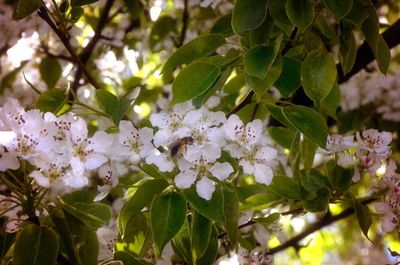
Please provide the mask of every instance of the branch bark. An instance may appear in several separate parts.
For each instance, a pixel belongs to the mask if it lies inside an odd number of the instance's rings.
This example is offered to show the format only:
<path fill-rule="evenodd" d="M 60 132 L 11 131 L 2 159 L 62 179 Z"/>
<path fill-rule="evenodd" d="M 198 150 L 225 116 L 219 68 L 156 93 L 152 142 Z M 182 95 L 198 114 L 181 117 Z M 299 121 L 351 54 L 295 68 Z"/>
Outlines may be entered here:
<path fill-rule="evenodd" d="M 70 53 L 72 61 L 79 67 L 81 68 L 83 73 L 86 77 L 89 83 L 91 83 L 96 89 L 100 89 L 99 85 L 89 72 L 81 60 L 76 53 L 74 49 L 69 42 L 69 41 L 65 35 L 59 29 L 55 24 L 49 15 L 46 7 L 40 7 L 37 12 L 39 16 L 40 17 L 45 21 L 56 34 L 59 38 L 69 53 Z"/>
<path fill-rule="evenodd" d="M 116 0 L 108 0 L 105 4 L 104 8 L 100 16 L 99 21 L 95 30 L 94 36 L 91 39 L 80 55 L 80 58 L 82 62 L 83 66 L 78 65 L 78 68 L 76 72 L 74 82 L 72 86 L 72 91 L 76 91 L 79 86 L 79 82 L 86 66 L 86 65 L 90 58 L 96 46 L 96 45 L 101 38 L 102 36 L 102 32 L 106 25 L 109 20 L 109 14 L 112 7 L 115 1 Z"/>

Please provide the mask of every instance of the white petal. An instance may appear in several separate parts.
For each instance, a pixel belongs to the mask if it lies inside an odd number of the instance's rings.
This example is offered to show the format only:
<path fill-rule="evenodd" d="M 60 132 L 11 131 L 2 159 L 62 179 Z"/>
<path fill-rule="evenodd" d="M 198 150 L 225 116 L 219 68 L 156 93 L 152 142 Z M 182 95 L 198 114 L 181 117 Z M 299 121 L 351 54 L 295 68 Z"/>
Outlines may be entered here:
<path fill-rule="evenodd" d="M 150 128 L 147 127 L 139 129 L 139 134 L 140 140 L 142 144 L 147 144 L 151 143 L 151 142 L 153 138 L 153 130 Z"/>
<path fill-rule="evenodd" d="M 146 157 L 146 163 L 151 164 L 155 164 L 161 172 L 171 172 L 174 168 L 175 167 L 174 163 L 170 160 L 169 160 L 167 156 L 163 153 L 157 154 L 153 153 Z"/>
<path fill-rule="evenodd" d="M 229 117 L 226 123 L 223 128 L 224 128 L 225 134 L 227 139 L 230 140 L 235 141 L 243 134 L 244 128 L 243 122 L 242 122 L 238 116 L 234 114 Z"/>
<path fill-rule="evenodd" d="M 0 144 L 1 144 L 7 147 L 11 145 L 10 144 L 17 136 L 17 134 L 15 132 L 11 131 L 0 131 Z"/>
<path fill-rule="evenodd" d="M 85 165 L 87 169 L 92 170 L 97 168 L 104 164 L 104 163 L 108 161 L 108 158 L 105 156 L 101 154 L 97 153 L 93 154 L 92 154 L 86 157 Z"/>
<path fill-rule="evenodd" d="M 198 195 L 202 198 L 206 200 L 210 200 L 212 197 L 213 192 L 215 191 L 215 187 L 213 182 L 209 179 L 207 177 L 203 177 L 201 180 L 196 183 L 196 191 Z"/>
<path fill-rule="evenodd" d="M 36 170 L 36 171 L 31 172 L 30 177 L 35 179 L 38 185 L 42 187 L 48 188 L 50 187 L 50 183 L 49 179 L 44 176 L 43 175 L 43 174 Z"/>
<path fill-rule="evenodd" d="M 223 180 L 225 179 L 234 171 L 232 167 L 229 163 L 226 162 L 222 163 L 217 162 L 211 167 L 210 171 L 214 177 L 216 177 L 221 180 Z"/>
<path fill-rule="evenodd" d="M 382 219 L 381 217 L 382 227 L 382 231 L 385 233 L 393 231 L 393 229 L 397 226 L 398 222 L 398 219 L 396 215 L 391 212 L 388 212 Z"/>
<path fill-rule="evenodd" d="M 185 189 L 189 188 L 193 184 L 196 179 L 197 173 L 191 170 L 187 170 L 189 171 L 184 171 L 179 173 L 175 178 L 174 181 L 177 187 L 181 189 Z"/>
<path fill-rule="evenodd" d="M 273 174 L 272 169 L 269 167 L 262 164 L 260 164 L 256 163 L 255 166 L 254 176 L 256 181 L 259 183 L 268 185 L 272 182 Z"/>
<path fill-rule="evenodd" d="M 16 155 L 6 152 L 8 153 L 1 153 L 0 151 L 0 171 L 6 171 L 7 169 L 11 169 L 15 170 L 19 168 L 20 166 L 19 160 L 18 159 L 16 156 Z"/>
<path fill-rule="evenodd" d="M 91 144 L 90 143 L 90 148 L 97 152 L 107 153 L 113 142 L 113 138 L 109 135 L 102 131 L 97 131 L 90 140 Z"/>
<path fill-rule="evenodd" d="M 80 175 L 84 173 L 85 165 L 78 157 L 72 157 L 70 158 L 70 162 L 72 169 L 72 170 L 74 173 L 75 174 Z"/>
<path fill-rule="evenodd" d="M 242 159 L 241 161 L 240 159 L 239 165 L 241 165 L 244 173 L 250 175 L 254 174 L 255 168 L 254 164 L 251 163 L 247 160 Z"/>
<path fill-rule="evenodd" d="M 160 130 L 155 133 L 153 141 L 154 141 L 154 145 L 157 147 L 162 146 L 166 146 L 168 145 L 168 141 L 172 138 L 172 135 L 170 131 L 168 130 Z"/>
<path fill-rule="evenodd" d="M 260 148 L 257 153 L 256 156 L 257 159 L 265 161 L 270 161 L 276 158 L 277 154 L 277 153 L 276 149 L 272 148 L 268 146 L 263 146 L 265 147 Z"/>
<path fill-rule="evenodd" d="M 231 143 L 233 144 L 228 144 L 228 145 L 224 147 L 224 150 L 228 151 L 232 157 L 236 158 L 238 159 L 243 157 L 244 155 L 244 151 L 242 147 L 235 143 Z"/>
<path fill-rule="evenodd" d="M 160 113 L 156 114 L 153 114 L 150 116 L 150 120 L 153 126 L 157 127 L 161 129 L 167 128 L 170 122 L 170 117 L 168 114 L 164 113 Z"/>
<path fill-rule="evenodd" d="M 262 132 L 262 124 L 261 120 L 258 119 L 251 122 L 246 125 L 246 131 L 245 131 L 247 143 L 252 144 L 254 144 L 258 142 L 261 136 Z"/>

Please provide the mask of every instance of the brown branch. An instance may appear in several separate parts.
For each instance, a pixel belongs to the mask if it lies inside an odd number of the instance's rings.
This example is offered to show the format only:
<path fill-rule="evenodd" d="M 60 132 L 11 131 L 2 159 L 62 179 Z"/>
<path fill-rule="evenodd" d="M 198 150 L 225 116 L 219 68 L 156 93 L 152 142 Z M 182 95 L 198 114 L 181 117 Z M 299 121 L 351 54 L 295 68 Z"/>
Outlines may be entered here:
<path fill-rule="evenodd" d="M 189 17 L 188 0 L 184 0 L 184 8 L 182 16 L 182 27 L 178 42 L 177 42 L 176 46 L 177 48 L 181 47 L 184 43 L 186 37 L 187 27 L 188 29 Z"/>
<path fill-rule="evenodd" d="M 76 91 L 79 86 L 80 78 L 81 80 L 82 73 L 94 50 L 98 42 L 102 37 L 102 32 L 109 20 L 109 14 L 112 7 L 115 1 L 116 0 L 108 0 L 105 4 L 104 8 L 100 16 L 99 21 L 95 30 L 95 32 L 93 36 L 87 45 L 83 50 L 80 56 L 80 58 L 84 67 L 80 66 L 78 66 L 78 68 L 76 72 L 74 82 L 72 86 L 72 91 Z"/>
<path fill-rule="evenodd" d="M 312 225 L 296 236 L 287 241 L 281 245 L 276 247 L 269 250 L 266 254 L 271 255 L 277 253 L 286 249 L 290 247 L 298 247 L 300 241 L 309 235 L 317 231 L 326 226 L 343 219 L 355 213 L 352 207 L 345 210 L 339 214 L 332 216 L 329 212 L 321 219 Z M 368 198 L 361 202 L 366 205 L 377 200 L 374 198 Z"/>
<path fill-rule="evenodd" d="M 39 16 L 40 17 L 47 23 L 60 39 L 64 46 L 70 54 L 72 60 L 77 66 L 81 68 L 83 73 L 86 77 L 90 84 L 91 83 L 96 89 L 100 89 L 99 85 L 88 71 L 83 63 L 76 53 L 72 46 L 70 45 L 69 41 L 65 35 L 59 29 L 54 23 L 50 16 L 49 16 L 47 8 L 43 6 L 43 7 L 39 8 L 37 12 Z"/>

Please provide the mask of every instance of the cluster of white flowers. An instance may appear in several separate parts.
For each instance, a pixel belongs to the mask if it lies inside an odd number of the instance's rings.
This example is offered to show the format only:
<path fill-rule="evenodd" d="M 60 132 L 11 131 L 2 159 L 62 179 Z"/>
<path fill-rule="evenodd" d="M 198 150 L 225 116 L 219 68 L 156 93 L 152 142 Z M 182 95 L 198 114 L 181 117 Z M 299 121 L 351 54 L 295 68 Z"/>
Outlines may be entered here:
<path fill-rule="evenodd" d="M 393 231 L 397 226 L 397 230 L 400 231 L 400 174 L 396 173 L 396 165 L 394 161 L 390 160 L 386 167 L 386 172 L 383 178 L 383 182 L 384 186 L 387 190 L 383 202 L 375 203 L 375 207 L 378 213 L 382 214 L 381 219 L 382 228 L 383 232 L 388 232 Z"/>
<path fill-rule="evenodd" d="M 57 117 L 50 113 L 41 113 L 37 110 L 25 111 L 15 99 L 9 98 L 0 111 L 0 171 L 19 168 L 19 159 L 25 160 L 37 168 L 29 174 L 41 186 L 57 191 L 81 188 L 89 184 L 89 181 L 96 172 L 100 182 L 99 189 L 105 196 L 109 189 L 117 185 L 119 176 L 123 175 L 143 161 L 149 164 L 155 164 L 161 172 L 171 172 L 178 167 L 179 172 L 175 177 L 176 188 L 185 189 L 195 184 L 198 195 L 207 200 L 211 199 L 214 189 L 215 181 L 226 179 L 235 171 L 230 163 L 222 161 L 222 150 L 229 152 L 232 157 L 237 159 L 245 174 L 254 175 L 256 182 L 267 184 L 271 183 L 277 152 L 272 146 L 272 142 L 263 130 L 263 125 L 259 119 L 245 125 L 235 114 L 226 119 L 224 112 L 212 112 L 205 108 L 195 109 L 189 104 L 176 104 L 171 111 L 151 115 L 150 120 L 158 130 L 153 137 L 153 128 L 136 128 L 131 121 L 124 120 L 119 123 L 119 133 L 106 133 L 98 130 L 93 136 L 89 136 L 86 121 L 70 113 Z"/>
<path fill-rule="evenodd" d="M 350 136 L 343 136 L 339 134 L 334 134 L 328 137 L 326 148 L 330 154 L 334 154 L 339 166 L 346 168 L 355 166 L 355 170 L 353 178 L 353 181 L 358 181 L 363 173 L 368 173 L 372 176 L 376 176 L 376 172 L 382 165 L 391 155 L 391 149 L 390 144 L 392 140 L 392 134 L 389 132 L 380 132 L 374 129 L 368 129 Z"/>
<path fill-rule="evenodd" d="M 272 142 L 263 130 L 263 126 L 260 120 L 252 121 L 245 126 L 238 116 L 233 115 L 226 119 L 224 112 L 212 112 L 205 108 L 193 110 L 189 104 L 180 104 L 174 106 L 171 112 L 160 113 L 151 115 L 150 120 L 158 130 L 154 136 L 154 143 L 156 147 L 168 150 L 168 152 L 153 153 L 146 158 L 146 162 L 156 164 L 161 172 L 171 172 L 177 166 L 180 171 L 175 178 L 175 183 L 178 188 L 184 189 L 189 188 L 195 183 L 198 195 L 207 200 L 211 199 L 216 179 L 225 181 L 234 171 L 232 165 L 227 162 L 217 161 L 221 160 L 222 150 L 229 152 L 232 157 L 237 159 L 245 174 L 254 175 L 256 181 L 265 184 L 271 184 L 273 173 L 272 169 L 276 163 L 277 152 L 272 146 Z"/>
<path fill-rule="evenodd" d="M 2 0 L 0 2 L 0 25 L 2 25 L 0 28 L 0 36 L 2 36 L 0 39 L 0 50 L 8 48 L 12 46 L 18 41 L 21 36 L 30 36 L 33 32 L 38 31 L 44 31 L 44 23 L 37 17 L 32 16 L 24 19 L 23 21 L 16 21 L 12 19 L 13 7 L 10 3 L 6 3 L 10 1 Z"/>
<path fill-rule="evenodd" d="M 341 100 L 341 107 L 343 111 L 350 111 L 367 105 L 371 105 L 375 107 L 377 112 L 382 115 L 383 119 L 395 121 L 400 121 L 400 104 L 398 100 L 400 93 L 400 74 L 383 76 L 365 72 L 366 71 L 362 71 L 340 87 L 342 99 Z"/>

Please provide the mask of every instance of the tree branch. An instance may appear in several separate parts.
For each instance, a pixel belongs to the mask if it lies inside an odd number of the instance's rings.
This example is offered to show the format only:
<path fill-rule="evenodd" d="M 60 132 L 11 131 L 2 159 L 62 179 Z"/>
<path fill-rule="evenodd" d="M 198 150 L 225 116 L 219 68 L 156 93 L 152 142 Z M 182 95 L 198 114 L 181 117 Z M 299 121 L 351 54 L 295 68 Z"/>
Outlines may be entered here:
<path fill-rule="evenodd" d="M 83 50 L 80 56 L 80 58 L 84 67 L 80 66 L 78 66 L 78 68 L 76 72 L 74 82 L 72 86 L 72 91 L 76 91 L 79 86 L 79 82 L 80 80 L 85 67 L 98 42 L 102 37 L 102 32 L 106 25 L 109 20 L 108 16 L 109 16 L 110 11 L 115 1 L 116 0 L 108 0 L 105 4 L 104 8 L 99 18 L 99 21 L 95 30 L 95 32 L 93 36 L 87 45 Z"/>
<path fill-rule="evenodd" d="M 91 75 L 88 71 L 83 63 L 76 53 L 72 46 L 70 45 L 69 41 L 65 35 L 58 28 L 50 17 L 48 13 L 47 8 L 43 6 L 43 7 L 39 8 L 37 12 L 39 16 L 40 17 L 47 23 L 60 39 L 64 46 L 70 54 L 72 60 L 77 66 L 81 68 L 83 73 L 86 77 L 90 84 L 91 83 L 96 89 L 100 89 L 99 85 Z"/>
<path fill-rule="evenodd" d="M 181 47 L 184 43 L 186 36 L 187 29 L 189 21 L 189 15 L 188 4 L 188 0 L 184 0 L 184 8 L 182 16 L 182 27 L 178 42 L 177 42 L 176 46 L 177 48 Z"/>
<path fill-rule="evenodd" d="M 343 219 L 353 214 L 354 210 L 352 207 L 345 210 L 337 215 L 332 216 L 329 212 L 321 219 L 312 225 L 296 236 L 292 238 L 283 244 L 274 248 L 270 249 L 266 254 L 271 255 L 277 253 L 290 247 L 297 247 L 302 239 L 326 226 L 327 226 L 335 222 Z M 375 201 L 375 198 L 368 198 L 361 202 L 365 205 Z"/>

